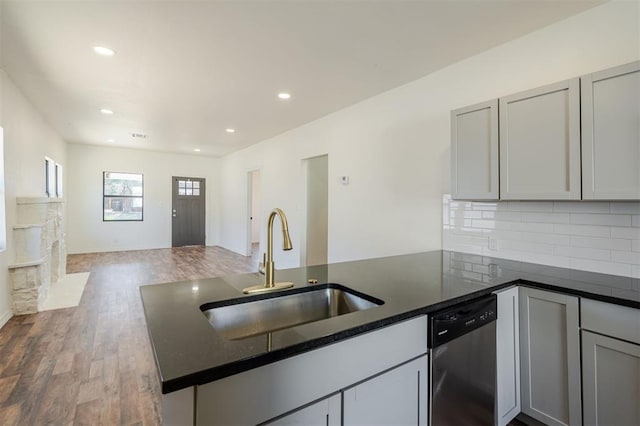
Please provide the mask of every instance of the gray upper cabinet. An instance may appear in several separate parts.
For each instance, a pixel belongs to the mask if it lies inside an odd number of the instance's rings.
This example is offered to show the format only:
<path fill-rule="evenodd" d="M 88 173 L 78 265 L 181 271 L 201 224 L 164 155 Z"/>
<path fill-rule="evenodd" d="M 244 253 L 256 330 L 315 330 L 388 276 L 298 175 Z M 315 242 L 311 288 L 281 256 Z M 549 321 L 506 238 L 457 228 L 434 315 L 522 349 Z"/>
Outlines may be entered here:
<path fill-rule="evenodd" d="M 577 200 L 581 199 L 580 150 L 580 104 L 579 79 L 576 78 L 500 98 L 499 102 L 500 152 L 500 199 L 535 200 Z"/>
<path fill-rule="evenodd" d="M 499 198 L 498 182 L 498 99 L 451 111 L 451 186 L 453 199 L 495 200 Z"/>
<path fill-rule="evenodd" d="M 582 113 L 582 187 L 584 199 L 605 200 L 640 200 L 640 60 L 629 64 L 590 74 L 581 77 Z"/>

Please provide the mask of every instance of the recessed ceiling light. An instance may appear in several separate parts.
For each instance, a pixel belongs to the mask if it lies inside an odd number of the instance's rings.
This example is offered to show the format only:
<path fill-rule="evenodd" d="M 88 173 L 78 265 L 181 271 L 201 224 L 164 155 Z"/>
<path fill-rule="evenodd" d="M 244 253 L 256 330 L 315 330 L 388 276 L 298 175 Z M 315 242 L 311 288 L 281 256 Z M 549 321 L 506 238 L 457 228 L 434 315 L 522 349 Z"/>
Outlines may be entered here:
<path fill-rule="evenodd" d="M 104 109 L 104 108 L 99 111 L 102 113 L 108 115 L 112 115 L 113 113 L 113 111 L 108 109 Z"/>
<path fill-rule="evenodd" d="M 288 93 L 284 92 L 280 93 L 279 92 L 278 97 L 279 99 L 283 99 L 284 100 L 292 98 L 290 97 L 292 96 Z"/>
<path fill-rule="evenodd" d="M 235 131 L 236 130 L 232 128 L 228 128 L 224 130 L 228 133 L 234 133 Z"/>
<path fill-rule="evenodd" d="M 105 56 L 113 56 L 115 53 L 115 51 L 109 48 L 102 46 L 94 46 L 93 49 L 95 53 Z"/>
<path fill-rule="evenodd" d="M 107 142 L 108 142 L 112 143 L 116 141 L 113 139 L 108 139 Z"/>
<path fill-rule="evenodd" d="M 199 152 L 202 151 L 198 148 L 194 148 L 193 151 L 195 152 Z"/>

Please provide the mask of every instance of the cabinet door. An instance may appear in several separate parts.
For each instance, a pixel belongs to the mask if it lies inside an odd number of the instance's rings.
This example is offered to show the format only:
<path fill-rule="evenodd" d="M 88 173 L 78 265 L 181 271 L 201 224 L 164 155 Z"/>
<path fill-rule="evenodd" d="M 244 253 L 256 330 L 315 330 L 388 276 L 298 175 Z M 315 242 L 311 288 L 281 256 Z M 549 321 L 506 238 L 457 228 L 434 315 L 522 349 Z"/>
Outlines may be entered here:
<path fill-rule="evenodd" d="M 497 297 L 497 306 L 498 316 L 496 326 L 496 425 L 501 426 L 506 425 L 521 412 L 520 397 L 520 361 L 519 338 L 519 290 L 517 286 L 496 293 Z"/>
<path fill-rule="evenodd" d="M 499 196 L 498 181 L 498 100 L 494 100 L 455 110 L 451 112 L 451 194 L 453 199 L 497 200 Z"/>
<path fill-rule="evenodd" d="M 522 412 L 548 425 L 581 425 L 580 347 L 579 342 L 578 303 L 577 297 L 556 293 L 520 287 L 520 336 Z"/>
<path fill-rule="evenodd" d="M 274 421 L 265 423 L 265 425 L 280 426 L 291 426 L 295 425 L 304 426 L 339 426 L 341 423 L 341 402 L 340 395 L 338 394 L 331 397 L 327 398 L 279 418 Z"/>
<path fill-rule="evenodd" d="M 617 200 L 640 199 L 640 61 L 581 77 L 582 145 L 582 186 L 584 199 Z"/>
<path fill-rule="evenodd" d="M 630 343 L 586 331 L 582 331 L 582 339 L 584 410 L 584 424 L 588 426 L 596 425 L 607 426 L 612 425 L 623 426 L 627 425 L 631 426 L 640 425 L 640 345 Z"/>
<path fill-rule="evenodd" d="M 569 80 L 505 97 L 499 99 L 500 131 L 500 199 L 537 200 L 561 200 L 581 198 L 580 162 L 580 119 L 579 78 Z"/>
<path fill-rule="evenodd" d="M 427 404 L 428 400 L 427 389 L 427 355 L 419 358 L 348 389 L 343 392 L 343 417 L 345 426 L 358 425 L 372 426 L 377 425 L 427 425 Z"/>

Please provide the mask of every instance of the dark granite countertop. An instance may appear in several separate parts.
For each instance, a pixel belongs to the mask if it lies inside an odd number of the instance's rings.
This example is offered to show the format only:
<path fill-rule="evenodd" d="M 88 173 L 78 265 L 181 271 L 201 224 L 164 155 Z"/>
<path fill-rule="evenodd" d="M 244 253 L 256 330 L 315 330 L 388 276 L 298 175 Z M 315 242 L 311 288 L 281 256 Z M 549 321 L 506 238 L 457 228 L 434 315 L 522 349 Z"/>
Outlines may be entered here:
<path fill-rule="evenodd" d="M 162 385 L 162 392 L 167 393 L 198 384 L 202 384 L 254 368 L 416 316 L 430 313 L 514 284 L 524 285 L 573 294 L 640 309 L 640 279 L 616 276 L 446 251 L 434 251 L 421 253 L 276 271 L 276 281 L 293 281 L 296 287 L 310 286 L 307 281 L 314 278 L 319 283 L 336 283 L 382 300 L 385 304 L 375 308 L 302 325 L 271 333 L 271 351 L 267 350 L 265 335 L 232 341 L 224 339 L 211 325 L 199 307 L 207 303 L 244 297 L 241 288 L 262 283 L 265 278 L 257 273 L 145 286 L 140 288 L 149 333 Z"/>

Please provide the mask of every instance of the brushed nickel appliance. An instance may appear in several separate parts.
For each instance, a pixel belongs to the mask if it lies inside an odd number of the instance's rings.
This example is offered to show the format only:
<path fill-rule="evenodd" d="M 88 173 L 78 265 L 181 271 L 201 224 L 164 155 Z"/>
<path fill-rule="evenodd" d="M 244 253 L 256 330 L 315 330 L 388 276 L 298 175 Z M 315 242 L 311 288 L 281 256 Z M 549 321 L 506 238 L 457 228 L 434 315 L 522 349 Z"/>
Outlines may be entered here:
<path fill-rule="evenodd" d="M 463 303 L 436 313 L 430 319 L 430 328 L 429 345 L 431 350 L 430 357 L 430 426 L 494 425 L 496 366 L 496 337 L 497 299 L 495 294 Z"/>

